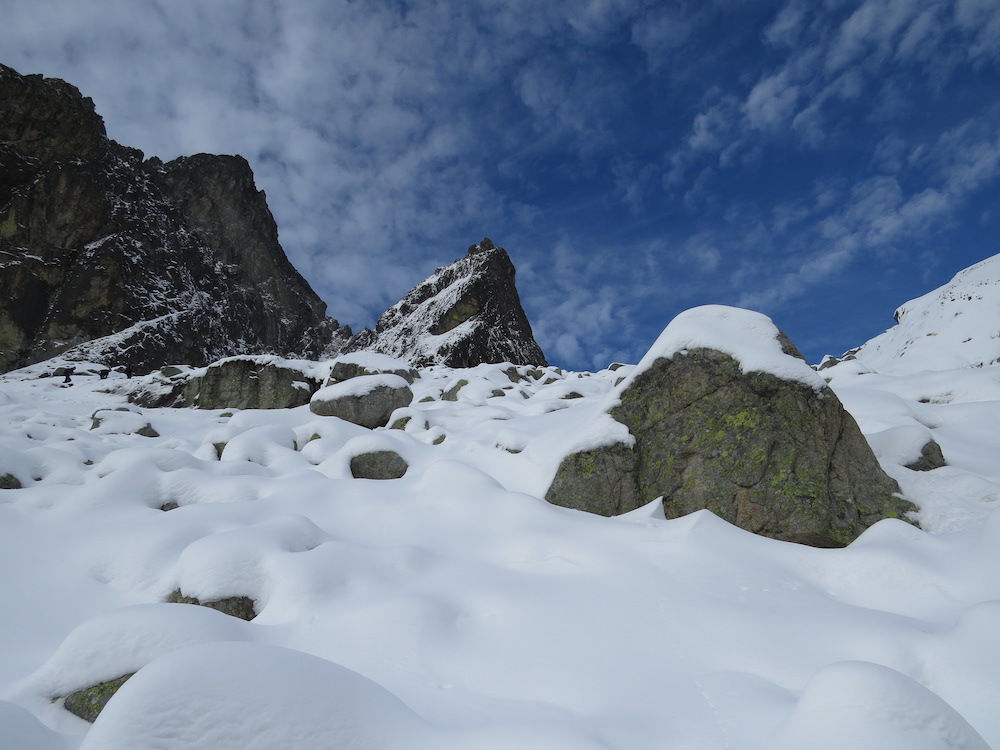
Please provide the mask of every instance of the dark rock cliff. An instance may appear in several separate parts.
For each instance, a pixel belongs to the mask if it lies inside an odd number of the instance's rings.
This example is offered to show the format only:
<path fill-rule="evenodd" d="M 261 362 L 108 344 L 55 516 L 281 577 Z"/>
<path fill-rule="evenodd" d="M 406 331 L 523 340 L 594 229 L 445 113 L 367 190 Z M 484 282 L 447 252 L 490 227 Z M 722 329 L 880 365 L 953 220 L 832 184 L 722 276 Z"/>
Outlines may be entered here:
<path fill-rule="evenodd" d="M 109 140 L 92 101 L 67 82 L 35 75 L 24 76 L 0 65 L 0 373 L 63 353 L 76 357 L 149 370 L 167 361 L 205 364 L 225 356 L 244 353 L 317 354 L 328 344 L 337 323 L 325 317 L 325 305 L 285 258 L 264 193 L 256 189 L 250 167 L 242 157 L 199 155 L 164 163 Z"/>
<path fill-rule="evenodd" d="M 407 359 L 418 367 L 437 364 L 453 367 L 471 367 L 483 363 L 511 362 L 517 364 L 547 365 L 545 357 L 534 338 L 515 285 L 515 269 L 506 251 L 486 238 L 479 244 L 471 246 L 466 256 L 436 271 L 381 316 L 374 331 L 363 330 L 349 343 L 348 350 L 368 349 Z"/>

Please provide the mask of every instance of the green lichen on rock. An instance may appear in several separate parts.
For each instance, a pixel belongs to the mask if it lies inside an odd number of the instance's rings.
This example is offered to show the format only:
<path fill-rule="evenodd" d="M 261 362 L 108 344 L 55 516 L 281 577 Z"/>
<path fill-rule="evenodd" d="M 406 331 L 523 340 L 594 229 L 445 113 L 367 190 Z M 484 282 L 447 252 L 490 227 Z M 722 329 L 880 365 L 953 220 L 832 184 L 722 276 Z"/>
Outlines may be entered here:
<path fill-rule="evenodd" d="M 742 373 L 739 362 L 718 351 L 698 349 L 658 360 L 621 392 L 621 402 L 609 414 L 627 427 L 636 440 L 633 452 L 616 446 L 565 458 L 546 497 L 556 503 L 608 515 L 626 512 L 662 496 L 665 515 L 672 519 L 704 508 L 746 530 L 774 538 L 825 547 L 846 545 L 874 521 L 888 517 L 904 518 L 914 506 L 895 495 L 899 486 L 882 471 L 859 429 L 832 391 L 786 380 L 765 372 Z"/>
<path fill-rule="evenodd" d="M 641 506 L 642 498 L 636 480 L 636 455 L 631 446 L 616 444 L 609 446 L 573 454 L 564 458 L 548 491 L 546 498 L 549 502 L 606 516 L 618 515 Z"/>
<path fill-rule="evenodd" d="M 398 430 L 404 430 L 407 424 L 412 420 L 412 416 L 406 416 L 395 420 L 390 426 L 389 429 Z"/>
<path fill-rule="evenodd" d="M 449 332 L 470 319 L 481 311 L 482 306 L 477 297 L 470 295 L 458 300 L 451 308 L 441 315 L 440 319 L 431 327 L 430 332 L 434 335 L 439 335 Z"/>
<path fill-rule="evenodd" d="M 0 475 L 0 489 L 21 489 L 22 487 L 21 483 L 18 478 L 10 474 Z"/>
<path fill-rule="evenodd" d="M 120 677 L 100 683 L 90 687 L 71 693 L 65 697 L 63 705 L 66 710 L 87 721 L 93 723 L 109 701 L 117 691 L 134 673 L 130 673 Z"/>
<path fill-rule="evenodd" d="M 450 401 L 454 402 L 458 400 L 458 395 L 461 389 L 468 385 L 469 381 L 462 379 L 442 394 L 441 399 L 445 401 Z"/>
<path fill-rule="evenodd" d="M 256 615 L 254 599 L 244 596 L 234 596 L 211 601 L 202 601 L 197 598 L 184 595 L 180 589 L 175 589 L 168 597 L 167 602 L 189 604 L 208 607 L 234 617 L 248 621 L 252 620 Z"/>

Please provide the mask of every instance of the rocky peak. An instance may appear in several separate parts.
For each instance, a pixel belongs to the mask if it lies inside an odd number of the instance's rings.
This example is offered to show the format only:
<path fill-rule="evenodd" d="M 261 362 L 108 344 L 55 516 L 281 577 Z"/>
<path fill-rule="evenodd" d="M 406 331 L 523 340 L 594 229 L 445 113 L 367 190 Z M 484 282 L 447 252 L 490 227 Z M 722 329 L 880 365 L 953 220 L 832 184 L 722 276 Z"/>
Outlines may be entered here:
<path fill-rule="evenodd" d="M 324 317 L 325 305 L 285 258 L 264 194 L 256 189 L 249 165 L 239 156 L 196 155 L 165 164 L 108 139 L 92 101 L 64 81 L 20 74 L 0 66 L 0 186 L 0 372 L 59 355 L 150 370 L 170 362 L 202 364 L 240 353 L 316 354 L 328 343 L 336 323 Z"/>
<path fill-rule="evenodd" d="M 480 243 L 469 247 L 467 255 L 440 269 L 419 284 L 381 316 L 374 331 L 363 331 L 351 342 L 350 349 L 368 349 L 409 360 L 418 366 L 438 364 L 454 367 L 471 367 L 481 363 L 512 362 L 516 364 L 546 365 L 545 357 L 534 338 L 515 285 L 515 269 L 505 249 L 484 238 Z"/>

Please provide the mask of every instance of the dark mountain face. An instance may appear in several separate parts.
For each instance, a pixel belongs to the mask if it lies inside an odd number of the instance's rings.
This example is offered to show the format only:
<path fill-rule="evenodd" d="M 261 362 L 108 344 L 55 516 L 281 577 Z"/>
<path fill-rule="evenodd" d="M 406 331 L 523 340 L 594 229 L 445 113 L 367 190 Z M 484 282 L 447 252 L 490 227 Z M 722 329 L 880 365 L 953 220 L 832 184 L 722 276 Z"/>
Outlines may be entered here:
<path fill-rule="evenodd" d="M 470 367 L 483 363 L 511 362 L 517 364 L 547 365 L 545 357 L 535 340 L 515 287 L 515 269 L 506 251 L 485 238 L 480 244 L 471 246 L 466 256 L 436 271 L 381 316 L 374 331 L 362 331 L 348 345 L 349 350 L 370 349 L 409 360 L 417 366 L 437 364 L 453 367 Z"/>
<path fill-rule="evenodd" d="M 269 352 L 305 355 L 319 353 L 329 342 L 337 324 L 325 317 L 325 305 L 288 261 L 279 244 L 274 220 L 245 160 L 236 156 L 196 155 L 165 164 L 108 139 L 91 100 L 63 81 L 19 74 L 0 65 L 0 373 L 68 351 L 88 359 L 148 369 L 167 362 L 202 364 L 233 354 Z"/>

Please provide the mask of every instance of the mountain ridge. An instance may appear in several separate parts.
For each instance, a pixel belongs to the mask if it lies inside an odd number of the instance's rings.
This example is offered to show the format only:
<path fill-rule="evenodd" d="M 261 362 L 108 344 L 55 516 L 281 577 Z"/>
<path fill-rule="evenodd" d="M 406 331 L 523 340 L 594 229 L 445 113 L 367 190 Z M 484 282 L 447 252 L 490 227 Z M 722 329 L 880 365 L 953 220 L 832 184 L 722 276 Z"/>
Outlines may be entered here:
<path fill-rule="evenodd" d="M 383 315 L 374 331 L 353 332 L 326 315 L 326 305 L 287 258 L 278 240 L 278 227 L 248 163 L 242 156 L 197 154 L 166 162 L 110 140 L 92 100 L 68 82 L 35 74 L 24 76 L 0 64 L 0 318 L 0 373 L 56 356 L 148 371 L 169 363 L 204 365 L 227 356 L 267 354 L 309 358 L 369 348 L 427 364 L 461 366 L 509 360 L 517 364 L 546 364 L 514 288 L 514 267 L 505 251 L 486 239 L 464 258 L 439 270 Z M 431 285 L 439 301 L 449 294 L 453 304 L 444 310 L 426 297 L 415 301 Z"/>

